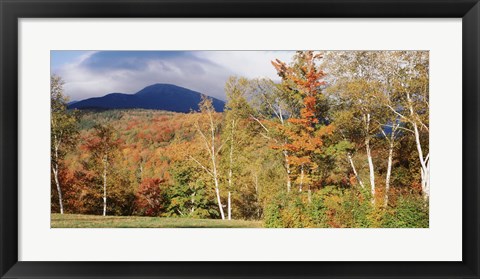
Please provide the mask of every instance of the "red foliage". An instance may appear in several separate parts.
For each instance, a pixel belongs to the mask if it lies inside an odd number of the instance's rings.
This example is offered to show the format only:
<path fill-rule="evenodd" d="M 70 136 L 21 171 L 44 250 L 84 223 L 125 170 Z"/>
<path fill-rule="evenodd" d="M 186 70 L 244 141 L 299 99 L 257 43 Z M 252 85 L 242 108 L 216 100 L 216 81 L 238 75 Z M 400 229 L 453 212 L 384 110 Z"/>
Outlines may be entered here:
<path fill-rule="evenodd" d="M 145 178 L 140 185 L 136 194 L 135 206 L 137 214 L 148 216 L 158 216 L 163 208 L 163 201 L 160 186 L 164 181 L 164 180 L 157 178 Z"/>

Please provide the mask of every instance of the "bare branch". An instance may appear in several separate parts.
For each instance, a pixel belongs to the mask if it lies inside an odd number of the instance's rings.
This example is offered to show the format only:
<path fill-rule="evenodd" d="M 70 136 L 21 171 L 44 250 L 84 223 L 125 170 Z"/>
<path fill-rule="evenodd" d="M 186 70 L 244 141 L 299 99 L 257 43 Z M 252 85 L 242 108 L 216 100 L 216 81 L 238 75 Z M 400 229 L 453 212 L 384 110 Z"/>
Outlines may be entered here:
<path fill-rule="evenodd" d="M 429 127 L 427 126 L 421 121 L 419 116 L 417 115 L 416 114 L 416 118 L 420 125 L 426 129 L 427 131 L 428 133 L 429 131 Z"/>
<path fill-rule="evenodd" d="M 260 133 L 261 136 L 269 140 L 272 140 L 276 142 L 274 143 L 278 143 L 278 140 L 275 139 L 268 136 L 263 133 Z"/>
<path fill-rule="evenodd" d="M 395 125 L 397 126 L 395 127 L 391 125 L 388 125 L 384 124 L 381 126 L 383 126 L 399 129 L 404 130 L 409 132 L 414 133 L 414 131 L 410 129 L 403 127 L 399 126 L 399 124 Z"/>
<path fill-rule="evenodd" d="M 218 149 L 217 148 L 216 154 L 219 154 L 220 152 L 220 151 L 225 144 L 226 143 L 222 143 Z"/>
<path fill-rule="evenodd" d="M 396 111 L 394 108 L 389 105 L 385 105 L 393 111 L 391 112 L 393 112 L 402 118 L 408 121 L 410 121 L 410 119 Z"/>
<path fill-rule="evenodd" d="M 213 175 L 211 171 L 209 170 L 204 166 L 196 159 L 192 156 L 190 154 L 189 158 L 195 162 L 210 175 L 213 177 Z"/>
<path fill-rule="evenodd" d="M 262 128 L 268 133 L 269 133 L 269 130 L 262 124 L 260 120 L 256 118 L 252 115 L 251 116 L 252 118 L 261 125 Z"/>
<path fill-rule="evenodd" d="M 388 137 L 383 129 L 381 123 L 379 126 L 379 129 L 387 140 L 387 141 L 391 142 L 390 141 L 388 138 Z"/>
<path fill-rule="evenodd" d="M 204 134 L 201 130 L 197 121 L 195 124 L 195 126 L 197 129 L 197 130 L 201 136 L 204 141 L 204 142 L 206 146 L 206 148 L 210 155 L 211 155 L 210 145 L 208 141 L 208 140 Z"/>

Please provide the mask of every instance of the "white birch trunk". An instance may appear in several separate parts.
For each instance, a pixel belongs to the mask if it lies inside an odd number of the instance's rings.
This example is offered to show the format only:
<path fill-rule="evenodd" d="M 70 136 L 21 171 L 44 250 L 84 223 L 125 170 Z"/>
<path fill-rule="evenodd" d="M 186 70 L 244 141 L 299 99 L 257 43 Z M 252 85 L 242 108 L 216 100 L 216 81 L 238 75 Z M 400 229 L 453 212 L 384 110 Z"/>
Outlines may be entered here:
<path fill-rule="evenodd" d="M 215 191 L 217 199 L 218 207 L 219 205 L 219 210 L 222 220 L 225 220 L 225 217 L 223 207 L 221 200 L 219 187 L 219 183 L 216 166 L 215 155 L 212 155 L 213 173 L 214 183 L 215 187 Z M 214 150 L 214 147 L 211 148 Z"/>
<path fill-rule="evenodd" d="M 368 139 L 365 141 L 366 145 L 366 149 L 368 161 L 369 169 L 370 182 L 371 186 L 372 203 L 376 202 L 375 201 L 375 178 L 373 160 L 371 155 L 371 151 L 369 143 L 369 139 Z"/>
<path fill-rule="evenodd" d="M 259 192 L 258 177 L 256 173 L 254 175 L 254 183 L 255 189 L 255 193 L 258 197 Z"/>
<path fill-rule="evenodd" d="M 217 201 L 222 220 L 225 220 L 225 214 L 224 216 L 223 206 L 221 202 L 220 193 L 218 186 L 217 188 L 216 186 L 215 191 L 217 197 Z"/>
<path fill-rule="evenodd" d="M 386 179 L 385 184 L 384 207 L 387 207 L 389 199 L 390 182 L 391 178 L 391 173 L 393 161 L 393 153 L 395 141 L 395 135 L 398 128 L 400 124 L 394 124 L 393 126 L 392 124 L 392 128 L 391 132 L 389 140 L 387 136 L 382 127 L 381 130 L 387 140 L 388 140 L 389 144 L 389 149 L 387 167 Z"/>
<path fill-rule="evenodd" d="M 219 186 L 219 181 L 217 172 L 215 146 L 215 128 L 213 122 L 212 116 L 210 115 L 209 114 L 210 119 L 211 137 L 211 156 L 213 172 L 213 175 L 215 187 L 215 191 L 219 208 L 220 213 L 222 220 L 225 220 L 225 216 L 222 203 L 221 200 Z"/>
<path fill-rule="evenodd" d="M 233 160 L 234 140 L 234 134 L 235 124 L 235 120 L 232 120 L 232 126 L 230 138 L 230 146 L 229 163 L 228 184 L 229 185 L 228 189 L 232 191 L 233 170 L 232 172 L 233 164 Z M 229 190 L 228 195 L 228 220 L 231 220 L 231 193 Z"/>
<path fill-rule="evenodd" d="M 289 160 L 288 155 L 288 151 L 285 150 L 283 151 L 285 163 L 285 167 L 287 175 L 287 192 L 290 192 L 291 188 L 291 172 Z"/>
<path fill-rule="evenodd" d="M 106 216 L 107 204 L 107 194 L 106 190 L 107 186 L 107 170 L 108 158 L 106 154 L 104 157 L 104 163 L 103 182 L 103 216 Z"/>
<path fill-rule="evenodd" d="M 391 173 L 393 157 L 393 142 L 390 142 L 389 151 L 387 168 L 386 179 L 386 184 L 384 202 L 384 207 L 387 207 L 389 198 L 390 181 L 391 177 Z"/>
<path fill-rule="evenodd" d="M 219 180 L 217 170 L 216 160 L 215 145 L 215 138 L 213 121 L 214 120 L 210 119 L 211 123 L 211 143 L 209 143 L 207 139 L 198 126 L 197 127 L 198 131 L 204 140 L 205 141 L 205 145 L 210 157 L 211 164 L 212 170 L 209 169 L 192 156 L 189 157 L 193 160 L 213 178 L 217 202 L 222 220 L 225 220 L 225 216 L 221 200 L 219 186 Z"/>
<path fill-rule="evenodd" d="M 54 139 L 55 159 L 55 163 L 52 164 L 52 170 L 54 174 L 54 177 L 58 194 L 59 204 L 60 210 L 60 214 L 64 214 L 63 205 L 63 201 L 61 188 L 60 183 L 58 177 L 59 166 L 58 162 L 59 158 L 58 153 L 60 142 L 57 141 L 57 137 L 58 136 L 54 135 Z"/>
<path fill-rule="evenodd" d="M 290 192 L 292 184 L 291 179 L 291 171 L 288 152 L 287 150 L 283 150 L 282 152 L 284 156 L 284 164 L 287 176 L 287 192 Z M 284 121 L 283 116 L 281 110 L 277 113 L 277 110 L 273 110 L 276 115 L 280 121 L 282 125 L 284 125 Z M 269 130 L 262 124 L 260 120 L 256 118 L 252 115 L 251 117 L 258 123 L 259 123 L 262 128 L 269 134 Z M 271 138 L 266 136 L 263 137 L 265 137 L 271 140 Z M 275 140 L 276 144 L 277 143 L 279 141 Z"/>
<path fill-rule="evenodd" d="M 368 162 L 369 168 L 370 183 L 371 187 L 372 203 L 375 203 L 375 181 L 374 166 L 372 157 L 371 153 L 370 142 L 370 133 L 369 129 L 370 123 L 370 115 L 368 112 L 364 117 L 365 122 L 366 126 L 366 132 L 365 143 Z"/>
<path fill-rule="evenodd" d="M 62 193 L 60 186 L 59 180 L 58 177 L 58 164 L 54 164 L 57 166 L 52 166 L 52 170 L 54 174 L 55 181 L 58 194 L 59 204 L 60 210 L 60 214 L 63 214 L 64 212 L 63 208 Z"/>
<path fill-rule="evenodd" d="M 428 200 L 429 196 L 429 162 L 425 162 L 428 161 L 424 159 L 418 128 L 417 124 L 415 123 L 412 125 L 414 126 L 414 130 L 416 143 L 417 151 L 418 153 L 421 166 L 421 179 L 422 193 L 424 197 L 425 200 Z"/>
<path fill-rule="evenodd" d="M 254 175 L 254 183 L 255 189 L 256 199 L 257 203 L 259 199 L 258 195 L 259 197 L 259 192 L 258 177 L 256 173 Z M 257 216 L 259 219 L 261 214 L 260 210 L 260 207 L 257 207 Z"/>
<path fill-rule="evenodd" d="M 290 165 L 288 152 L 287 150 L 283 150 L 284 157 L 285 163 L 285 168 L 287 175 L 287 192 L 290 192 L 291 190 L 292 185 L 291 178 L 291 170 Z M 278 106 L 278 111 L 272 107 L 272 108 L 280 122 L 283 126 L 285 125 L 282 109 L 279 107 Z"/>
<path fill-rule="evenodd" d="M 57 186 L 58 198 L 58 203 L 60 207 L 60 214 L 63 214 L 63 206 L 62 189 L 60 186 L 60 181 L 58 178 L 58 171 L 59 167 L 58 162 L 59 158 L 58 157 L 58 149 L 60 146 L 60 142 L 57 138 L 57 135 L 54 135 L 53 138 L 54 142 L 53 144 L 55 148 L 55 163 L 52 164 L 52 167 L 53 175 L 55 179 L 55 185 Z M 53 121 L 52 123 L 52 127 L 54 125 Z"/>
<path fill-rule="evenodd" d="M 303 185 L 304 175 L 304 168 L 302 163 L 301 168 L 301 174 L 300 179 L 299 192 L 302 192 Z"/>
<path fill-rule="evenodd" d="M 425 177 L 424 181 L 425 187 L 424 185 L 425 191 L 425 196 L 424 194 L 425 201 L 428 201 L 430 194 L 430 161 L 428 160 L 426 164 L 426 169 L 425 174 L 426 172 L 426 177 Z"/>
<path fill-rule="evenodd" d="M 231 220 L 231 208 L 232 210 L 231 205 L 231 193 L 229 190 L 228 195 L 228 220 Z"/>
<path fill-rule="evenodd" d="M 59 167 L 58 160 L 59 162 L 59 157 L 58 152 L 61 142 L 61 136 L 59 140 L 56 133 L 54 133 L 54 148 L 55 152 L 54 153 L 55 159 L 55 163 L 52 163 L 52 170 L 54 174 L 54 177 L 58 194 L 59 202 L 60 214 L 63 214 L 64 210 L 63 209 L 63 200 L 61 188 L 60 183 L 58 177 Z M 55 123 L 52 117 L 51 124 L 52 128 L 56 126 Z M 62 134 L 60 131 L 60 135 Z"/>
<path fill-rule="evenodd" d="M 422 193 L 426 202 L 429 198 L 429 154 L 425 157 L 424 157 L 420 139 L 420 135 L 417 122 L 413 119 L 414 115 L 414 109 L 413 111 L 412 101 L 409 93 L 407 91 L 407 99 L 409 104 L 410 116 L 412 117 L 411 121 L 413 126 L 417 150 L 421 167 L 421 177 Z"/>
<path fill-rule="evenodd" d="M 176 211 L 182 216 L 184 216 L 183 212 L 181 212 L 177 207 Z"/>
<path fill-rule="evenodd" d="M 195 210 L 195 202 L 194 204 L 195 200 L 194 199 L 196 192 L 193 192 L 191 195 L 191 202 L 192 206 L 191 210 L 191 214 L 193 214 Z"/>
<path fill-rule="evenodd" d="M 350 153 L 347 153 L 347 157 L 349 161 L 355 176 L 359 184 L 363 189 L 364 187 L 364 185 L 361 179 L 358 174 L 354 164 L 353 159 Z"/>

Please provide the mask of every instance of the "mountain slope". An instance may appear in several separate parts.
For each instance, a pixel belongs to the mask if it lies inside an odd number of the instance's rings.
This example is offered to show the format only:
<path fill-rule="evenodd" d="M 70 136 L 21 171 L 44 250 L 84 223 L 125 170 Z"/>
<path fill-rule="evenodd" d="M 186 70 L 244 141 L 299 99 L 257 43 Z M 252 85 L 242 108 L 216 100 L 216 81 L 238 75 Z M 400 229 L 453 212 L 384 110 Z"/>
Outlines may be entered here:
<path fill-rule="evenodd" d="M 201 100 L 201 93 L 185 88 L 170 84 L 155 84 L 146 87 L 134 94 L 115 93 L 111 93 L 101 97 L 91 98 L 69 104 L 68 109 L 130 109 L 135 108 L 161 110 L 186 113 L 192 110 L 198 111 L 198 105 Z M 225 102 L 210 96 L 214 107 L 217 112 L 223 112 Z"/>

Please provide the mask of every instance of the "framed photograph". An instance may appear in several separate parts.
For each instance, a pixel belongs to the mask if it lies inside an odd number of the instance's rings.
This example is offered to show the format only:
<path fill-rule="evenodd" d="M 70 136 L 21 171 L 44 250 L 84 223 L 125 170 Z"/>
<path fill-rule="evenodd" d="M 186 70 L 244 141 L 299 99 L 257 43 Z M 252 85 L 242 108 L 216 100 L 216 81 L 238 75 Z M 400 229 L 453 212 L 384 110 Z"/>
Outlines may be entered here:
<path fill-rule="evenodd" d="M 326 278 L 382 277 L 391 278 L 479 278 L 478 166 L 480 5 L 477 0 L 457 1 L 254 1 L 100 1 L 16 1 L 0 0 L 1 32 L 0 124 L 1 161 L 0 278 L 102 278 L 107 277 L 156 278 L 305 277 Z"/>

